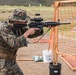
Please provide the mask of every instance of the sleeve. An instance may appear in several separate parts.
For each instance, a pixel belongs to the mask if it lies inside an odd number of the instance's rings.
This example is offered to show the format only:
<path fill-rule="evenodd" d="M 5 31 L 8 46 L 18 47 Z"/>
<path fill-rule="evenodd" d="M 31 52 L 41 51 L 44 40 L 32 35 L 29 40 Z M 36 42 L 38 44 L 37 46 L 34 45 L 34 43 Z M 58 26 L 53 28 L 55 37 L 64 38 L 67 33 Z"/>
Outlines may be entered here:
<path fill-rule="evenodd" d="M 11 29 L 7 29 L 6 27 L 2 27 L 1 29 L 0 27 L 0 35 L 10 47 L 15 48 L 24 47 L 22 46 L 27 46 L 26 40 L 23 35 L 19 37 L 16 37 L 12 31 Z"/>

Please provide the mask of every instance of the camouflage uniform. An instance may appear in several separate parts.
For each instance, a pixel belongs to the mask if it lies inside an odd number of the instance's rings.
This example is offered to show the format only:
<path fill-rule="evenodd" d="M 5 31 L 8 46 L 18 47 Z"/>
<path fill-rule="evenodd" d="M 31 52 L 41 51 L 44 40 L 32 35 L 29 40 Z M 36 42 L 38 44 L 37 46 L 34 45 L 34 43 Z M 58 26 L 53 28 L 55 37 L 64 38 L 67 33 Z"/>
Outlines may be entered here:
<path fill-rule="evenodd" d="M 25 46 L 27 46 L 27 44 L 26 40 L 23 35 L 19 36 L 16 36 L 14 32 L 7 23 L 4 23 L 0 25 L 0 75 L 23 75 L 23 73 L 19 67 L 16 62 L 16 53 L 18 49 L 19 48 Z M 26 12 L 20 9 L 16 9 L 14 12 L 13 17 L 9 18 L 9 20 L 14 20 L 12 19 L 17 20 L 22 20 L 20 21 L 24 20 L 23 21 L 25 20 L 25 22 L 27 17 L 26 13 L 23 12 Z M 33 34 L 35 35 L 29 36 L 29 38 L 34 37 L 40 36 L 42 33 L 38 34 L 38 31 L 37 33 Z"/>
<path fill-rule="evenodd" d="M 4 54 L 9 55 L 11 54 L 10 58 L 8 55 L 8 59 L 3 58 L 5 57 L 0 57 L 0 75 L 23 75 L 22 71 L 21 70 L 17 64 L 15 60 L 16 60 L 15 57 L 15 55 L 19 47 L 22 47 L 27 45 L 26 40 L 23 35 L 22 35 L 18 37 L 16 37 L 16 36 L 10 28 L 7 23 L 4 23 L 0 25 L 0 54 L 1 52 L 0 56 L 2 54 L 6 55 Z"/>

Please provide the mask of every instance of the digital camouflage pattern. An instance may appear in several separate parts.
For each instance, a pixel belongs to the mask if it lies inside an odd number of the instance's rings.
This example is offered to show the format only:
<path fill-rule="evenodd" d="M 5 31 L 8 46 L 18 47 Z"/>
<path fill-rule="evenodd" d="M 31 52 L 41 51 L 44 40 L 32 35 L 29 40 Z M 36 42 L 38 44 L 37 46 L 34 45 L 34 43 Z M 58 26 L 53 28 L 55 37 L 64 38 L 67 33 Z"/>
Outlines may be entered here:
<path fill-rule="evenodd" d="M 28 18 L 28 17 L 25 10 L 20 9 L 16 9 L 13 11 L 13 15 L 9 17 L 9 20 L 22 20 L 20 21 L 25 20 Z"/>
<path fill-rule="evenodd" d="M 6 59 L 1 56 L 0 57 L 0 75 L 24 75 L 17 64 L 14 57 L 16 56 L 16 51 L 17 53 L 18 48 L 25 46 L 27 46 L 27 44 L 26 40 L 23 35 L 17 37 L 16 34 L 16 32 L 15 34 L 13 30 L 7 23 L 4 23 L 0 24 L 0 53 L 8 55 L 12 55 L 9 57 L 7 58 L 9 59 Z M 16 9 L 15 11 L 14 9 L 14 13 L 12 18 L 11 19 L 20 20 L 23 21 L 21 20 L 26 20 L 27 16 L 25 12 L 27 11 L 25 11 L 20 9 Z M 36 37 L 42 34 L 40 33 L 41 34 L 36 33 L 33 35 L 30 36 L 33 37 L 31 36 L 35 37 L 36 35 Z"/>
<path fill-rule="evenodd" d="M 20 37 L 16 37 L 12 30 L 10 28 L 7 24 L 8 23 L 4 23 L 0 25 L 0 52 L 2 53 L 9 54 L 7 53 L 12 53 L 14 55 L 15 52 L 17 52 L 17 50 L 19 47 L 26 46 L 26 40 L 22 34 Z M 13 56 L 10 61 L 8 58 L 8 60 L 4 59 L 1 57 L 0 58 L 0 75 L 23 75 L 22 71 L 20 69 L 15 60 L 11 60 L 13 59 Z"/>
<path fill-rule="evenodd" d="M 16 62 L 11 60 L 0 59 L 0 75 L 25 75 L 23 73 Z"/>
<path fill-rule="evenodd" d="M 26 40 L 22 34 L 20 37 L 16 37 L 16 36 L 7 24 L 7 23 L 2 24 L 4 25 L 0 25 L 0 50 L 3 50 L 9 52 L 13 52 L 18 49 L 18 48 L 23 46 L 27 44 L 26 43 L 25 44 Z M 11 48 L 11 49 L 10 50 L 10 48 Z"/>

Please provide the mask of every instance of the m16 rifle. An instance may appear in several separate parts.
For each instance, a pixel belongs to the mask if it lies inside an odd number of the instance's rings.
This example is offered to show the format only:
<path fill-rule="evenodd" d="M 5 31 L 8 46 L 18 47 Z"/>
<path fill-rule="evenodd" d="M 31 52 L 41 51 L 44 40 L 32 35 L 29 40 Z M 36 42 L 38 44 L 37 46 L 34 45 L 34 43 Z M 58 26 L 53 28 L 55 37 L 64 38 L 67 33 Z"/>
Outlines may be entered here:
<path fill-rule="evenodd" d="M 46 21 L 48 22 L 43 22 L 43 18 L 40 17 L 36 18 L 37 17 L 30 19 L 31 21 L 28 25 L 31 29 L 31 27 L 35 27 L 38 28 L 43 29 L 43 27 L 48 27 L 53 26 L 54 27 L 60 25 L 70 24 L 70 22 L 68 22 L 60 23 L 60 20 L 57 21 L 59 22 L 54 22 Z M 35 16 L 40 16 L 40 14 L 35 14 Z"/>
<path fill-rule="evenodd" d="M 13 23 L 13 26 L 14 26 L 14 30 L 16 30 L 17 32 L 16 34 L 18 33 L 20 36 L 22 32 L 22 34 L 29 29 L 27 27 L 29 27 L 29 28 L 39 28 L 40 29 L 40 31 L 36 31 L 37 33 L 40 33 L 43 34 L 43 27 L 52 27 L 52 26 L 54 27 L 60 25 L 70 24 L 70 22 L 64 22 L 64 23 L 60 23 L 60 20 L 58 20 L 58 22 L 50 22 L 49 20 L 48 22 L 44 22 L 42 17 L 40 17 L 40 14 L 35 14 L 35 17 L 34 18 L 30 18 L 30 20 L 31 22 L 30 23 L 27 23 L 27 21 L 21 21 L 21 20 L 18 20 L 18 21 L 17 20 L 13 20 L 11 21 Z M 50 28 L 49 29 L 50 30 Z M 16 23 L 17 23 L 17 24 Z M 41 31 L 41 32 L 40 32 Z"/>

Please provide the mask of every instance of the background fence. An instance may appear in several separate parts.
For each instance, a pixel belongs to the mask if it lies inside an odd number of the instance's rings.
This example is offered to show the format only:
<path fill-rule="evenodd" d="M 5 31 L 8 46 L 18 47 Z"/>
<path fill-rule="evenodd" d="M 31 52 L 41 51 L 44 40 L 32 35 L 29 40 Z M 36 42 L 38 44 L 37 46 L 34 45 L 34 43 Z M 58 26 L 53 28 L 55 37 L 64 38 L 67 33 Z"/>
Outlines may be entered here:
<path fill-rule="evenodd" d="M 54 10 L 55 8 L 54 15 L 54 21 L 58 21 L 59 18 L 60 22 L 70 22 L 71 24 L 64 25 L 58 26 L 53 28 L 51 32 L 52 32 L 50 36 L 53 36 L 53 61 L 54 65 L 57 65 L 58 61 L 58 54 L 59 52 L 62 58 L 63 58 L 66 63 L 68 63 L 69 66 L 74 70 L 76 70 L 76 64 L 74 64 L 76 60 L 76 55 L 75 57 L 76 53 L 76 0 L 69 0 L 65 1 L 56 1 L 54 5 Z M 52 40 L 52 38 L 49 39 Z"/>

